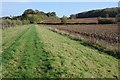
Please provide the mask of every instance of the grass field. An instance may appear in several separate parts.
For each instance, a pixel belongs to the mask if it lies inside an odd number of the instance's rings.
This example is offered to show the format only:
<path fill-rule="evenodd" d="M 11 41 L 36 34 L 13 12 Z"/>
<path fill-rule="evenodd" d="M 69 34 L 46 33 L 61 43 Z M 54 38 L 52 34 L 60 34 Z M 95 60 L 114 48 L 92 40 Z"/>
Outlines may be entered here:
<path fill-rule="evenodd" d="M 118 78 L 118 59 L 115 58 L 97 50 L 81 44 L 77 41 L 72 40 L 69 38 L 65 36 L 60 35 L 49 30 L 44 26 L 32 25 L 27 25 L 25 26 L 21 26 L 13 28 L 10 28 L 2 31 L 3 37 L 2 35 L 3 43 L 2 41 L 3 48 L 2 57 L 3 55 L 2 64 L 3 68 L 2 72 L 4 78 L 41 78 L 45 77 L 50 78 L 54 78 L 58 77 L 63 78 L 67 77 L 72 78 Z"/>

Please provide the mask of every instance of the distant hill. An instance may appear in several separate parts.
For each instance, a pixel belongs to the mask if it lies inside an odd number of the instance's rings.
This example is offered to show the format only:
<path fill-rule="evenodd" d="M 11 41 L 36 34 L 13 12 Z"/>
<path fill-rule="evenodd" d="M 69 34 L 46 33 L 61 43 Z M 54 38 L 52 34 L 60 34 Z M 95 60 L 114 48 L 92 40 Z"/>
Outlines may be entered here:
<path fill-rule="evenodd" d="M 120 9 L 120 7 L 117 7 L 113 8 L 108 8 L 95 10 L 88 11 L 80 13 L 70 15 L 69 19 L 70 18 L 90 18 L 101 17 L 105 18 L 106 17 L 114 17 L 119 13 Z"/>

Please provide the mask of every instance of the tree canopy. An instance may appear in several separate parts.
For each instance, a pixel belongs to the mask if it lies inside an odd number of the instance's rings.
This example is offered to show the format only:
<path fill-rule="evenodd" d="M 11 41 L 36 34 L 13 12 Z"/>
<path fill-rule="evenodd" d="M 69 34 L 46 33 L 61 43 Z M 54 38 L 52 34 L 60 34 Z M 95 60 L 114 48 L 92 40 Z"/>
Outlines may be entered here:
<path fill-rule="evenodd" d="M 120 14 L 120 8 L 118 7 L 114 7 L 116 8 L 111 8 L 101 9 L 88 11 L 80 13 L 70 15 L 70 18 L 89 18 L 100 17 L 104 17 L 105 18 L 109 16 L 110 17 L 115 17 L 119 12 Z"/>

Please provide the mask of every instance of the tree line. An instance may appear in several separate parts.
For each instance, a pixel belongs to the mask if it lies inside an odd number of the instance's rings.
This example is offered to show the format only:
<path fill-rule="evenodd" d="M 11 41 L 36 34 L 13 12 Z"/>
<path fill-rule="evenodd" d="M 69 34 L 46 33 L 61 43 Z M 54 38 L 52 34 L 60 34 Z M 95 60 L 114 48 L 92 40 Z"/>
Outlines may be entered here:
<path fill-rule="evenodd" d="M 42 23 L 47 20 L 61 20 L 62 25 L 63 24 L 66 24 L 68 19 L 72 19 L 85 18 L 91 18 L 95 17 L 98 18 L 98 23 L 102 24 L 106 24 L 119 22 L 120 24 L 120 13 L 119 15 L 120 11 L 120 8 L 118 7 L 114 8 L 109 8 L 98 10 L 94 10 L 80 13 L 76 14 L 70 15 L 70 17 L 63 16 L 62 18 L 57 17 L 56 13 L 54 12 L 50 12 L 46 13 L 42 11 L 35 10 L 29 9 L 25 10 L 22 15 L 18 16 L 3 17 L 1 18 L 2 20 L 2 26 L 3 30 L 4 28 L 13 27 L 19 25 L 31 24 L 31 23 L 33 24 Z M 111 17 L 113 17 L 116 19 L 111 19 Z"/>
<path fill-rule="evenodd" d="M 0 18 L 2 19 L 2 28 L 5 29 L 3 28 L 13 27 L 19 25 L 31 24 L 32 22 L 34 24 L 41 23 L 46 20 L 51 19 L 59 19 L 56 15 L 56 13 L 54 12 L 50 12 L 46 13 L 41 11 L 29 9 L 28 9 L 24 11 L 22 15 L 18 16 L 14 16 L 10 17 L 12 16 L 8 17 L 4 17 Z"/>
<path fill-rule="evenodd" d="M 16 20 L 6 19 L 2 19 L 2 29 L 9 28 L 10 27 L 14 27 L 18 25 L 23 25 L 30 24 L 29 20 Z"/>
<path fill-rule="evenodd" d="M 71 19 L 75 18 L 73 19 L 78 18 L 89 18 L 102 17 L 104 18 L 109 17 L 116 17 L 117 13 L 118 15 L 118 10 L 120 10 L 120 8 L 118 7 L 114 7 L 116 8 L 111 8 L 101 9 L 88 11 L 80 13 L 70 15 L 69 19 L 70 18 Z"/>

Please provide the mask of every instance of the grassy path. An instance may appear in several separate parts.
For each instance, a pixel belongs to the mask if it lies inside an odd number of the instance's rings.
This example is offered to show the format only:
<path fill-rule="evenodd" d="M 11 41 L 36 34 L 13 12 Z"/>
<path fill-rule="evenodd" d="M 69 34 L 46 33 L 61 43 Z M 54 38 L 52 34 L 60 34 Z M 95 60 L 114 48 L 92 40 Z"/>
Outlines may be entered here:
<path fill-rule="evenodd" d="M 89 48 L 82 45 L 78 42 L 70 39 L 64 36 L 62 36 L 47 29 L 41 26 L 29 25 L 28 26 L 20 28 L 15 28 L 13 32 L 12 33 L 12 29 L 5 30 L 3 33 L 3 37 L 5 41 L 4 43 L 3 41 L 3 51 L 2 55 L 3 59 L 2 63 L 3 65 L 3 77 L 8 78 L 31 78 L 35 78 L 52 77 L 50 78 L 59 77 L 72 77 L 76 78 L 78 77 L 83 78 L 87 78 L 93 77 L 97 78 L 104 77 L 113 78 L 118 77 L 118 59 L 115 58 L 108 55 L 102 54 L 98 51 L 94 49 Z M 10 39 L 7 38 L 10 36 Z"/>
<path fill-rule="evenodd" d="M 20 26 L 16 28 L 10 28 L 2 31 L 2 48 L 3 50 L 10 46 L 10 44 L 11 46 L 13 42 L 14 43 L 17 37 L 18 39 L 20 35 L 25 32 L 28 28 L 27 24 L 26 26 Z"/>
<path fill-rule="evenodd" d="M 37 77 L 41 77 L 42 74 L 40 74 L 41 72 L 40 68 L 41 70 L 42 60 L 41 62 L 42 54 L 45 53 L 42 49 L 42 44 L 41 46 L 40 41 L 35 30 L 35 27 L 33 26 L 31 26 L 27 31 L 21 34 L 18 39 L 16 39 L 14 43 L 8 48 L 4 50 L 3 55 L 3 77 L 9 77 L 7 78 L 11 77 L 30 78 Z"/>

